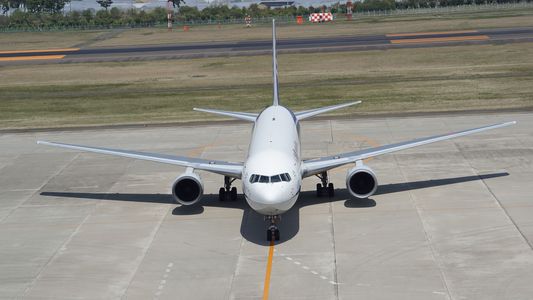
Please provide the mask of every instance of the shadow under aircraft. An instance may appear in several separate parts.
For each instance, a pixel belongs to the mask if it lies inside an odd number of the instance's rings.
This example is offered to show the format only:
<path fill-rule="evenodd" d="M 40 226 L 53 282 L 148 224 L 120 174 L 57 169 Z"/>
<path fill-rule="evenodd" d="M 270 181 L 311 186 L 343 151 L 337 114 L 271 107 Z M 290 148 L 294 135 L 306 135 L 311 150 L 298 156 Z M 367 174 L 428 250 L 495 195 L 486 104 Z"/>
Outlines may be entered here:
<path fill-rule="evenodd" d="M 244 199 L 237 201 L 219 201 L 218 194 L 207 194 L 197 205 L 187 206 L 178 206 L 172 211 L 172 215 L 192 215 L 204 213 L 204 207 L 223 207 L 243 210 L 243 215 L 240 230 L 241 235 L 248 241 L 258 245 L 268 246 L 269 242 L 264 239 L 264 217 L 250 208 Z M 306 191 L 301 193 L 299 199 L 291 210 L 283 214 L 283 222 L 279 225 L 283 230 L 283 235 L 278 243 L 283 243 L 293 238 L 299 232 L 299 211 L 302 207 L 324 203 L 344 200 L 344 206 L 348 208 L 366 208 L 376 206 L 376 201 L 370 198 L 362 199 L 353 198 L 346 189 L 337 189 L 333 198 L 322 197 L 317 199 L 315 191 Z M 175 204 L 171 194 L 141 194 L 119 193 L 96 193 L 74 192 L 60 192 L 44 191 L 39 194 L 43 196 L 74 198 L 80 199 L 121 201 L 168 204 Z M 427 188 L 488 179 L 506 176 L 510 175 L 505 172 L 430 180 L 416 181 L 379 185 L 376 195 L 382 195 Z"/>

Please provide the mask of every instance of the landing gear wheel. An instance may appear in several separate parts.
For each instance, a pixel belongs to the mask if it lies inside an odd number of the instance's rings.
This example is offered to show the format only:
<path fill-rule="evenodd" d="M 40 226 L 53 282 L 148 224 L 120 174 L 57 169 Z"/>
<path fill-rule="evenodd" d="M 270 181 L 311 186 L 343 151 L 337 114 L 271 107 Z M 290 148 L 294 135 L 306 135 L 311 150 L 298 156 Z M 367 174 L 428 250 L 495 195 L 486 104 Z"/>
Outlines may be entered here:
<path fill-rule="evenodd" d="M 317 183 L 316 188 L 316 195 L 317 197 L 321 197 L 322 195 L 322 185 L 319 183 Z"/>
<path fill-rule="evenodd" d="M 334 197 L 334 192 L 335 194 L 334 187 L 333 183 L 329 183 L 327 189 L 328 195 L 330 198 Z"/>
<path fill-rule="evenodd" d="M 267 230 L 267 241 L 274 241 L 272 240 L 279 241 L 280 239 L 280 234 L 279 229 L 275 228 L 274 229 L 272 224 Z"/>
<path fill-rule="evenodd" d="M 233 187 L 231 188 L 230 197 L 232 201 L 236 201 L 237 199 L 237 188 L 235 187 Z"/>
<path fill-rule="evenodd" d="M 226 197 L 226 192 L 224 188 L 222 186 L 219 190 L 219 201 L 224 201 Z"/>

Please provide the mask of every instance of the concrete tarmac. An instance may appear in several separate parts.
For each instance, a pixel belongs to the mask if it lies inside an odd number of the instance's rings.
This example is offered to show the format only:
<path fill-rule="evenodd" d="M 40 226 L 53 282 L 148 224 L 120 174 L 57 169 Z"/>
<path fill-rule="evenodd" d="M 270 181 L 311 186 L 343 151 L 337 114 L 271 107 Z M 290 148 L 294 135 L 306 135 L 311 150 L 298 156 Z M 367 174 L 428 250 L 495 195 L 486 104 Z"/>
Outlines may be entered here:
<path fill-rule="evenodd" d="M 308 158 L 348 151 L 505 121 L 518 120 L 518 125 L 374 158 L 366 163 L 376 171 L 381 185 L 377 194 L 366 200 L 353 200 L 345 189 L 345 176 L 349 166 L 333 170 L 329 175 L 337 190 L 333 199 L 315 197 L 316 178 L 307 178 L 296 206 L 281 218 L 281 241 L 275 244 L 268 292 L 271 299 L 530 299 L 533 294 L 533 203 L 530 192 L 533 179 L 533 115 L 528 113 L 403 117 L 309 121 L 302 124 L 303 156 Z M 198 207 L 181 207 L 173 203 L 169 195 L 172 182 L 183 169 L 179 167 L 35 145 L 36 139 L 239 161 L 245 159 L 251 128 L 250 124 L 216 125 L 193 127 L 173 127 L 0 134 L 0 299 L 263 299 L 269 246 L 265 240 L 266 225 L 261 217 L 250 209 L 241 197 L 235 202 L 218 202 L 216 194 L 222 183 L 222 176 L 201 172 L 207 194 Z"/>

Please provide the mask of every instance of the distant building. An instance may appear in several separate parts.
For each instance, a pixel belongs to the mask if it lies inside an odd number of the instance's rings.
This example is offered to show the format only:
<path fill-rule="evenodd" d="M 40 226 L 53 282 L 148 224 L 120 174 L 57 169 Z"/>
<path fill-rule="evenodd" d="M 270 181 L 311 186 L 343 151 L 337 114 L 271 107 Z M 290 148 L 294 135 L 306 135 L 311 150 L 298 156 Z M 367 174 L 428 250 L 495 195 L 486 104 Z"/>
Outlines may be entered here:
<path fill-rule="evenodd" d="M 296 1 L 261 1 L 260 4 L 266 6 L 270 8 L 276 8 L 293 6 L 295 2 Z"/>

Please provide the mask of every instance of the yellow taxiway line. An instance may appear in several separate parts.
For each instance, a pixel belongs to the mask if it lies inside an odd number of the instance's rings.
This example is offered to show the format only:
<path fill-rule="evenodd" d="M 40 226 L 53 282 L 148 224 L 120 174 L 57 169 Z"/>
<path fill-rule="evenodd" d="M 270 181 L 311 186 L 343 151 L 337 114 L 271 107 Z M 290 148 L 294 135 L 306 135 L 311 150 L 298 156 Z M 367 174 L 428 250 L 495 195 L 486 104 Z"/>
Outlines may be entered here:
<path fill-rule="evenodd" d="M 60 49 L 47 49 L 27 50 L 14 50 L 4 51 L 0 51 L 0 54 L 16 54 L 35 53 L 43 53 L 68 52 L 80 51 L 80 48 L 62 48 Z"/>
<path fill-rule="evenodd" d="M 488 36 L 484 35 L 478 35 L 476 36 L 466 36 L 448 37 L 426 38 L 403 39 L 390 40 L 390 43 L 395 44 L 420 43 L 429 43 L 438 42 L 461 41 L 469 41 L 484 40 L 488 40 L 489 38 Z"/>
<path fill-rule="evenodd" d="M 57 59 L 61 59 L 65 57 L 65 55 L 46 55 L 42 56 L 28 56 L 8 57 L 0 57 L 0 61 L 16 61 L 35 60 L 46 60 Z"/>
<path fill-rule="evenodd" d="M 263 299 L 264 300 L 268 300 L 269 294 L 270 279 L 271 275 L 272 265 L 273 256 L 274 248 L 274 240 L 270 242 L 267 264 L 266 273 L 264 282 Z"/>
<path fill-rule="evenodd" d="M 429 32 L 409 33 L 387 34 L 386 33 L 386 37 L 405 37 L 416 36 L 433 35 L 437 35 L 456 34 L 477 33 L 479 31 L 475 30 L 463 30 L 459 31 L 455 31 L 435 32 Z"/>

